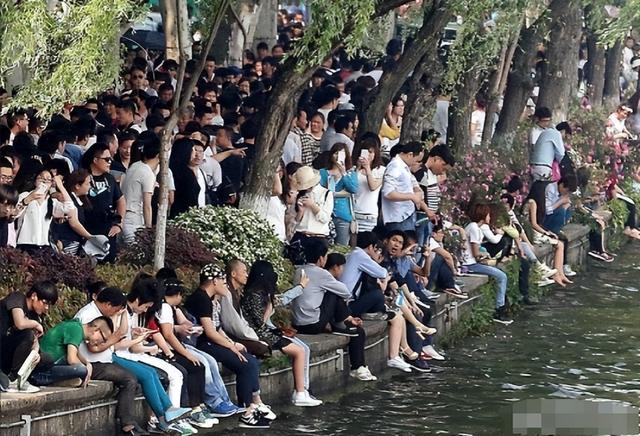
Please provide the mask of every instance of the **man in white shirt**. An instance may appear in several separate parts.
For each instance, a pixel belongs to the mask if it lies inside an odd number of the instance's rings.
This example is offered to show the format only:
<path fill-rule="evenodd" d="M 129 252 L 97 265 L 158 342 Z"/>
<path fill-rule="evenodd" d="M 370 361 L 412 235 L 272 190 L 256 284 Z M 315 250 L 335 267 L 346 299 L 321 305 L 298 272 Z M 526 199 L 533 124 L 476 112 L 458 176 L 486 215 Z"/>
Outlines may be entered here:
<path fill-rule="evenodd" d="M 126 201 L 126 212 L 123 221 L 123 236 L 125 243 L 132 243 L 135 238 L 135 234 L 137 230 L 143 227 L 151 228 L 153 219 L 152 206 L 152 199 L 156 184 L 156 177 L 155 172 L 159 164 L 159 155 L 161 147 L 159 139 L 147 141 L 144 145 L 142 160 L 134 163 L 129 168 L 122 184 L 122 191 Z"/>
<path fill-rule="evenodd" d="M 135 395 L 138 383 L 134 375 L 112 361 L 112 347 L 121 340 L 123 333 L 114 322 L 114 331 L 105 343 L 89 347 L 85 342 L 81 343 L 79 349 L 80 354 L 92 365 L 92 379 L 113 382 L 118 389 L 116 415 L 121 423 L 123 433 L 128 434 L 135 429 L 140 429 L 133 416 Z M 126 297 L 119 288 L 107 288 L 99 292 L 95 300 L 82 308 L 76 313 L 75 318 L 84 324 L 89 323 L 99 317 L 104 316 L 113 320 L 125 309 Z"/>
<path fill-rule="evenodd" d="M 411 142 L 406 144 L 400 144 L 393 148 L 397 153 L 388 165 L 384 175 L 382 189 L 382 206 L 383 220 L 387 231 L 396 230 L 415 230 L 415 215 L 416 207 L 425 199 L 422 191 L 414 192 L 413 178 L 410 170 L 411 166 L 421 161 L 424 155 L 424 148 L 420 142 Z"/>

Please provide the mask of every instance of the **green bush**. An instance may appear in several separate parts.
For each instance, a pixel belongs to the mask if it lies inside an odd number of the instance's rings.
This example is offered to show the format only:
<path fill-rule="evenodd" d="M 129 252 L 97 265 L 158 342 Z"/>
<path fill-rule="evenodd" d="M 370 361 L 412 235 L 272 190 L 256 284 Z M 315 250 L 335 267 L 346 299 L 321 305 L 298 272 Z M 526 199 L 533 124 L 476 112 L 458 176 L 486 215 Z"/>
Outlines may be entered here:
<path fill-rule="evenodd" d="M 49 311 L 44 320 L 44 325 L 45 329 L 48 329 L 63 321 L 72 319 L 79 309 L 83 307 L 87 302 L 87 294 L 81 290 L 69 287 L 63 284 L 57 286 L 59 297 L 55 305 L 51 306 Z"/>
<path fill-rule="evenodd" d="M 283 246 L 276 236 L 270 224 L 262 217 L 252 210 L 238 209 L 227 207 L 220 207 L 209 206 L 202 208 L 193 208 L 177 217 L 173 222 L 177 227 L 196 233 L 204 245 L 215 253 L 220 260 L 227 262 L 232 259 L 237 258 L 250 265 L 257 260 L 266 260 L 272 263 L 279 276 L 281 284 L 291 278 L 286 275 L 289 268 L 282 254 Z"/>
<path fill-rule="evenodd" d="M 173 268 L 177 268 L 186 266 L 198 270 L 205 265 L 216 260 L 215 255 L 203 245 L 197 235 L 190 231 L 170 225 L 166 228 L 166 237 L 165 266 Z M 153 263 L 155 240 L 155 229 L 142 228 L 137 232 L 133 243 L 124 247 L 120 252 L 118 262 L 125 264 L 130 264 L 138 266 L 152 265 Z"/>

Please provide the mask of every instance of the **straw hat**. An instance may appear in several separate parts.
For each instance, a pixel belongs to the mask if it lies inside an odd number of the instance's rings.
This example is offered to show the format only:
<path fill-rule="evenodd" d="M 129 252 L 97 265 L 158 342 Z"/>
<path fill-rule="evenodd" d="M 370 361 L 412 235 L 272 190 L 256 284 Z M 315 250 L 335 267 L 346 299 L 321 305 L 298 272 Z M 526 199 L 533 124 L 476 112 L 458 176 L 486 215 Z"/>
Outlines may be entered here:
<path fill-rule="evenodd" d="M 301 191 L 310 189 L 317 185 L 320 181 L 320 175 L 318 171 L 308 166 L 303 166 L 296 171 L 294 176 L 296 183 L 297 188 Z"/>

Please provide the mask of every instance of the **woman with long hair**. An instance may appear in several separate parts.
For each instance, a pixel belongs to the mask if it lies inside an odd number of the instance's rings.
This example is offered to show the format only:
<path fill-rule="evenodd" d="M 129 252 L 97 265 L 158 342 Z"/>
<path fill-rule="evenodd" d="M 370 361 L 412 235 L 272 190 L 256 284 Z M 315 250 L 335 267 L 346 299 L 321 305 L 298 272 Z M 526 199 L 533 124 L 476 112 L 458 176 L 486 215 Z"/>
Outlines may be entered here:
<path fill-rule="evenodd" d="M 202 144 L 189 138 L 182 138 L 175 141 L 173 146 L 169 164 L 171 170 L 173 174 L 175 185 L 175 199 L 171 209 L 170 217 L 172 218 L 186 211 L 192 207 L 204 207 L 206 204 L 206 176 L 200 168 L 204 155 L 204 148 Z"/>
<path fill-rule="evenodd" d="M 337 143 L 332 146 L 329 155 L 329 161 L 326 168 L 320 169 L 321 185 L 333 192 L 334 196 L 333 222 L 335 227 L 336 233 L 335 243 L 341 245 L 349 245 L 351 234 L 351 223 L 353 219 L 352 200 L 352 194 L 358 193 L 358 179 L 357 174 L 353 169 L 350 152 L 347 145 L 343 143 Z"/>
<path fill-rule="evenodd" d="M 54 223 L 53 227 L 56 240 L 60 242 L 62 246 L 62 251 L 68 254 L 77 254 L 80 250 L 81 244 L 93 236 L 84 228 L 85 218 L 85 210 L 91 209 L 91 204 L 88 198 L 88 193 L 91 187 L 91 180 L 89 172 L 84 169 L 78 169 L 65 178 L 64 184 L 75 207 L 74 211 L 68 214 L 67 218 Z"/>
<path fill-rule="evenodd" d="M 261 341 L 266 342 L 272 350 L 279 350 L 292 360 L 295 390 L 292 396 L 292 405 L 309 407 L 321 405 L 322 401 L 311 396 L 308 391 L 309 375 L 309 348 L 299 340 L 295 340 L 291 331 L 286 334 L 272 324 L 271 317 L 275 310 L 278 275 L 269 261 L 256 261 L 251 268 L 241 301 L 242 312 L 249 324 L 257 334 Z M 308 279 L 304 277 L 301 284 L 288 291 L 294 293 L 302 293 Z"/>
<path fill-rule="evenodd" d="M 381 144 L 379 136 L 372 132 L 366 132 L 355 145 L 352 157 L 356 166 L 358 182 L 359 187 L 353 198 L 353 207 L 354 217 L 357 223 L 357 227 L 358 233 L 372 231 L 377 226 L 379 211 L 378 202 L 384 174 L 385 168 L 382 161 Z"/>

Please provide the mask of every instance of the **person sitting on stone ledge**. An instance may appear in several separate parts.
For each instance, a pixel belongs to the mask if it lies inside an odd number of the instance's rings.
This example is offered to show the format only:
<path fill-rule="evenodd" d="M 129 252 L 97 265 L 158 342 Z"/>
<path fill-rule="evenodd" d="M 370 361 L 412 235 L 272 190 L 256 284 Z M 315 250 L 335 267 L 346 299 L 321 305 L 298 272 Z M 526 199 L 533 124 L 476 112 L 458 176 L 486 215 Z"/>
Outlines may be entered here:
<path fill-rule="evenodd" d="M 22 393 L 34 393 L 40 390 L 36 387 L 31 385 L 26 381 L 21 382 L 18 387 L 18 372 L 33 349 L 38 350 L 38 344 L 37 339 L 45 333 L 40 317 L 46 314 L 51 306 L 55 304 L 58 299 L 58 292 L 55 285 L 49 281 L 42 281 L 34 284 L 26 294 L 18 291 L 11 293 L 0 301 L 0 330 L 1 340 L 0 344 L 2 372 L 7 374 L 10 381 L 8 390 L 18 390 Z"/>
<path fill-rule="evenodd" d="M 383 320 L 389 322 L 389 345 L 387 366 L 407 372 L 411 372 L 411 364 L 404 361 L 400 356 L 401 352 L 410 361 L 415 361 L 420 356 L 412 350 L 407 342 L 406 325 L 402 316 L 397 313 L 386 308 L 384 291 L 388 288 L 389 272 L 379 264 L 383 260 L 381 243 L 375 233 L 371 232 L 358 233 L 357 246 L 347 257 L 343 272 L 339 279 L 352 291 L 352 301 L 348 304 L 352 314 L 364 319 Z"/>
<path fill-rule="evenodd" d="M 86 342 L 89 346 L 103 344 L 113 331 L 113 323 L 108 317 L 99 317 L 85 324 L 76 319 L 69 320 L 58 324 L 46 333 L 40 341 L 41 356 L 46 356 L 40 361 L 49 361 L 52 365 L 36 368 L 30 378 L 35 385 L 40 386 L 62 383 L 71 387 L 86 387 L 91 378 L 92 372 L 92 365 L 79 352 L 79 345 Z"/>
<path fill-rule="evenodd" d="M 345 301 L 350 297 L 350 293 L 346 286 L 335 278 L 342 272 L 339 266 L 334 276 L 324 268 L 327 261 L 328 248 L 326 242 L 319 238 L 311 238 L 305 243 L 304 252 L 307 264 L 302 267 L 299 274 L 307 276 L 309 281 L 302 294 L 294 299 L 291 304 L 293 315 L 293 326 L 301 334 L 311 334 L 330 333 L 350 337 L 349 348 L 349 355 L 351 367 L 351 376 L 363 381 L 373 381 L 378 379 L 371 374 L 365 363 L 364 349 L 366 338 L 365 330 L 361 328 L 362 320 L 351 315 Z"/>

